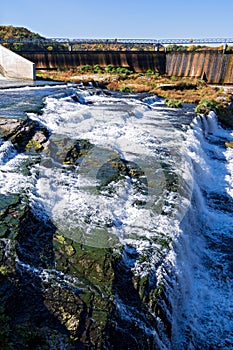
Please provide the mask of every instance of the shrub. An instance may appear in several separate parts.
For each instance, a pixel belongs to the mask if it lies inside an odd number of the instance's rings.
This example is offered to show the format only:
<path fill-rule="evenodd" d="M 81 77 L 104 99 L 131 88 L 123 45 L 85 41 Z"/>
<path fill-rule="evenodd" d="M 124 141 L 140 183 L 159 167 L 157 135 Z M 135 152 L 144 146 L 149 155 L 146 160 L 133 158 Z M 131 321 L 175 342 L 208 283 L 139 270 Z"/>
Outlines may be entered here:
<path fill-rule="evenodd" d="M 170 108 L 178 108 L 182 107 L 182 101 L 174 99 L 170 99 L 166 98 L 165 100 L 165 104 Z"/>
<path fill-rule="evenodd" d="M 188 45 L 187 51 L 196 51 L 197 47 L 196 45 L 190 45 L 189 47 Z"/>
<path fill-rule="evenodd" d="M 120 88 L 120 92 L 122 92 L 131 93 L 132 91 L 129 87 L 125 86 L 121 86 Z"/>
<path fill-rule="evenodd" d="M 80 70 L 82 73 L 88 72 L 92 71 L 92 66 L 90 65 L 85 65 L 81 67 Z"/>
<path fill-rule="evenodd" d="M 202 114 L 206 115 L 212 110 L 216 110 L 217 106 L 216 102 L 203 98 L 199 103 L 195 109 L 195 113 L 198 114 Z"/>
<path fill-rule="evenodd" d="M 108 73 L 110 73 L 116 70 L 115 69 L 110 63 L 108 66 L 107 64 L 107 68 L 106 66 L 105 71 Z"/>
<path fill-rule="evenodd" d="M 155 72 L 150 69 L 149 68 L 146 72 L 146 76 L 148 76 L 148 77 L 154 74 L 154 73 Z"/>
<path fill-rule="evenodd" d="M 118 67 L 116 70 L 117 73 L 128 75 L 128 74 L 132 73 L 128 68 L 122 67 Z"/>
<path fill-rule="evenodd" d="M 12 50 L 17 51 L 18 51 L 22 50 L 23 44 L 21 43 L 13 43 L 12 48 Z"/>
<path fill-rule="evenodd" d="M 100 66 L 98 65 L 100 64 L 96 64 L 93 68 L 94 73 L 102 73 L 102 70 Z"/>
<path fill-rule="evenodd" d="M 177 79 L 177 77 L 175 76 L 171 76 L 170 80 L 171 78 L 171 81 L 176 81 Z"/>
<path fill-rule="evenodd" d="M 198 87 L 202 88 L 200 87 L 204 87 L 208 85 L 207 84 L 205 81 L 206 80 L 200 79 L 197 81 Z"/>

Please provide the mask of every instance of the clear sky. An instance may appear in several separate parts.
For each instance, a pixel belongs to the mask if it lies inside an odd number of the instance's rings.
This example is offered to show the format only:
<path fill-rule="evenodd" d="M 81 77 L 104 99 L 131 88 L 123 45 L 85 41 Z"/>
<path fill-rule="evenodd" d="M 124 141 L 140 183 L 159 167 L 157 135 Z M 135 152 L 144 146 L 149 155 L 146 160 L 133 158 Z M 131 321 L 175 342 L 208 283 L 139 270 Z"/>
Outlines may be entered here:
<path fill-rule="evenodd" d="M 38 0 L 1 0 L 0 13 L 0 25 L 4 25 L 23 26 L 45 37 L 78 38 L 183 38 L 233 37 L 233 0 L 142 0 Z"/>

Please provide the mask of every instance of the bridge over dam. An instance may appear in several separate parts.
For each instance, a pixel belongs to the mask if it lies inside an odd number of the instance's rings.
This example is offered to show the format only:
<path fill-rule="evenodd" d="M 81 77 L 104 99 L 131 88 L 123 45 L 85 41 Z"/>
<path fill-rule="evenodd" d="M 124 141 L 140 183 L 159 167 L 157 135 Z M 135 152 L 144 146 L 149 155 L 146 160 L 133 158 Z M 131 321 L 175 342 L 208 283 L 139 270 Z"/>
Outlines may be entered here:
<path fill-rule="evenodd" d="M 11 38 L 6 40 L 0 39 L 0 44 L 13 44 L 17 43 L 23 45 L 21 50 L 18 53 L 28 60 L 34 63 L 37 70 L 48 70 L 57 69 L 61 70 L 74 68 L 86 65 L 93 66 L 97 64 L 104 68 L 110 64 L 114 67 L 125 67 L 136 72 L 145 72 L 150 69 L 169 76 L 206 78 L 207 82 L 215 84 L 233 84 L 233 52 L 226 50 L 228 44 L 233 43 L 233 38 L 215 38 L 193 39 L 63 39 L 56 38 L 44 39 L 15 39 Z M 152 45 L 155 50 L 145 51 L 145 49 L 136 51 L 130 50 L 126 51 L 114 50 L 105 50 L 99 51 L 85 50 L 77 50 L 77 45 L 90 44 L 118 45 L 134 45 Z M 166 44 L 190 45 L 213 44 L 222 45 L 223 50 L 212 50 L 186 51 L 176 51 L 166 52 Z M 38 45 L 45 48 L 36 52 L 23 50 L 25 43 L 29 49 L 31 45 Z M 62 51 L 56 50 L 57 45 L 62 45 L 67 48 Z M 54 50 L 51 51 L 46 50 L 49 46 Z M 160 50 L 162 46 L 165 50 Z"/>
<path fill-rule="evenodd" d="M 70 69 L 80 66 L 89 65 L 93 66 L 97 64 L 104 68 L 110 64 L 114 67 L 125 67 L 135 72 L 145 72 L 149 69 L 157 71 L 161 74 L 167 74 L 168 76 L 205 78 L 208 83 L 219 84 L 233 84 L 233 53 L 214 50 L 208 50 L 204 51 L 182 51 L 172 52 L 150 51 L 84 51 L 62 52 L 43 52 L 38 53 L 28 52 L 22 52 L 21 55 L 31 61 L 34 62 L 37 70 Z"/>

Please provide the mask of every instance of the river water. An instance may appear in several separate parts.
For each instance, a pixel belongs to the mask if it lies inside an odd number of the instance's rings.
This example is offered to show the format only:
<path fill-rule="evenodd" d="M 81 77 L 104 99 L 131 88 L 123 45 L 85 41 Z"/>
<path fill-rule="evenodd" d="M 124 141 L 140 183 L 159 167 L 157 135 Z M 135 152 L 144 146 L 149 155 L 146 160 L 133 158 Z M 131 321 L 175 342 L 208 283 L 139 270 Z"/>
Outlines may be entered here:
<path fill-rule="evenodd" d="M 18 153 L 10 141 L 0 140 L 0 186 L 2 194 L 24 193 L 27 197 L 34 214 L 42 220 L 51 220 L 59 234 L 83 245 L 100 248 L 123 249 L 122 258 L 135 276 L 150 276 L 150 283 L 163 284 L 166 292 L 166 299 L 161 305 L 171 325 L 171 334 L 166 334 L 158 315 L 154 315 L 159 327 L 156 332 L 152 326 L 146 331 L 155 335 L 158 349 L 233 349 L 233 305 L 232 286 L 233 268 L 232 261 L 233 239 L 233 150 L 225 147 L 225 142 L 233 138 L 231 131 L 221 127 L 212 111 L 207 117 L 194 115 L 193 106 L 187 105 L 180 109 L 170 109 L 156 96 L 149 97 L 145 94 L 130 94 L 112 93 L 96 88 L 72 84 L 48 86 L 29 86 L 0 90 L 0 116 L 6 118 L 28 118 L 38 121 L 50 131 L 50 142 L 47 148 L 40 156 L 40 161 L 33 165 L 30 172 L 26 174 L 23 170 L 25 162 L 39 155 L 24 152 Z M 130 310 L 118 299 L 118 306 L 124 319 L 130 316 Z M 82 155 L 78 160 L 73 159 L 72 150 Z"/>

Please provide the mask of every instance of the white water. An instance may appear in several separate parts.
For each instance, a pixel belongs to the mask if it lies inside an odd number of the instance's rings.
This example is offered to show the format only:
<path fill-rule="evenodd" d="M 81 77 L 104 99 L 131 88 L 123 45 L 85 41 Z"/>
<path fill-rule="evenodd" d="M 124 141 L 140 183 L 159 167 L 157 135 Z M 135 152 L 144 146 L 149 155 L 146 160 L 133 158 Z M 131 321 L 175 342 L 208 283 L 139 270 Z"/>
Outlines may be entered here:
<path fill-rule="evenodd" d="M 229 349 L 233 348 L 232 321 L 233 307 L 232 284 L 232 239 L 233 151 L 225 147 L 224 142 L 233 138 L 229 131 L 223 129 L 218 125 L 215 115 L 211 114 L 206 118 L 196 118 L 192 123 L 191 128 L 187 128 L 188 111 L 184 117 L 169 109 L 156 97 L 140 101 L 132 97 L 126 98 L 93 94 L 91 90 L 77 89 L 76 93 L 83 104 L 75 103 L 70 96 L 55 98 L 51 92 L 46 98 L 42 116 L 30 113 L 31 118 L 38 120 L 49 128 L 52 133 L 51 141 L 65 140 L 66 147 L 61 155 L 50 149 L 45 155 L 45 159 L 26 176 L 21 173 L 22 164 L 30 157 L 25 154 L 18 154 L 10 142 L 2 142 L 0 146 L 0 181 L 1 193 L 5 194 L 25 192 L 28 196 L 35 214 L 41 216 L 44 220 L 51 219 L 61 233 L 78 242 L 96 247 L 117 247 L 121 244 L 126 246 L 123 258 L 126 265 L 132 269 L 133 273 L 141 276 L 150 275 L 151 283 L 158 285 L 166 280 L 166 292 L 170 307 L 165 302 L 161 304 L 172 324 L 172 340 L 166 336 L 161 320 L 157 316 L 159 335 L 152 329 L 146 329 L 147 333 L 155 334 L 160 349 Z M 133 186 L 135 179 L 126 177 L 102 190 L 98 190 L 98 172 L 104 164 L 118 157 L 138 165 L 143 171 L 148 183 L 148 194 L 142 193 Z M 62 164 L 67 152 L 77 139 L 88 140 L 95 145 L 74 172 L 72 166 Z M 59 281 L 55 270 L 36 270 L 42 279 L 49 276 Z M 120 300 L 116 300 L 117 305 L 123 317 L 128 318 L 130 309 Z M 130 259 L 126 249 L 135 249 L 140 256 L 136 259 Z M 176 186 L 175 190 L 168 188 L 169 174 Z M 34 268 L 19 262 L 20 267 L 30 270 Z M 40 91 L 36 88 L 23 88 L 22 93 L 33 90 Z M 46 167 L 46 160 L 52 158 L 52 165 Z M 141 206 L 135 205 L 136 201 L 144 201 L 145 205 Z M 38 170 L 39 178 L 35 176 Z"/>
<path fill-rule="evenodd" d="M 172 307 L 172 336 L 171 349 L 233 349 L 233 313 L 232 276 L 233 220 L 232 211 L 233 207 L 232 192 L 232 176 L 233 166 L 231 149 L 225 149 L 224 142 L 232 137 L 228 131 L 224 130 L 218 125 L 214 113 L 207 118 L 196 118 L 189 133 L 190 141 L 189 154 L 193 161 L 195 182 L 192 200 L 192 204 L 181 225 L 183 232 L 176 244 L 173 269 L 175 276 L 172 280 L 172 285 L 168 293 Z M 213 202 L 215 197 L 219 202 Z"/>
<path fill-rule="evenodd" d="M 178 219 L 183 216 L 189 204 L 189 199 L 192 183 L 187 160 L 182 152 L 184 131 L 173 127 L 169 118 L 165 119 L 161 110 L 157 111 L 156 106 L 152 109 L 144 102 L 133 99 L 126 99 L 104 96 L 97 96 L 86 92 L 81 94 L 83 100 L 91 105 L 74 103 L 70 97 L 58 99 L 49 96 L 46 100 L 46 106 L 40 119 L 57 137 L 64 137 L 68 146 L 62 157 L 65 159 L 67 151 L 74 143 L 76 138 L 88 140 L 95 145 L 79 166 L 78 173 L 70 173 L 68 166 L 66 172 L 55 162 L 51 168 L 41 167 L 40 171 L 41 175 L 32 199 L 37 215 L 44 215 L 44 209 L 61 231 L 70 238 L 88 245 L 103 247 L 108 246 L 115 246 L 118 242 L 132 244 L 142 251 L 152 244 L 150 239 L 156 237 L 161 232 L 165 235 L 164 218 L 160 215 L 163 210 L 169 212 L 171 206 Z M 130 179 L 124 178 L 101 192 L 97 191 L 98 181 L 98 171 L 109 161 L 119 157 L 138 165 L 143 171 L 148 183 L 148 195 L 139 192 L 134 188 Z M 178 192 L 182 192 L 183 196 L 172 193 L 167 193 L 164 172 L 160 165 L 161 161 L 166 162 L 177 177 Z M 146 205 L 139 207 L 133 204 L 138 200 L 145 201 Z M 180 168 L 174 167 L 175 162 L 179 162 Z M 166 151 L 168 155 L 162 156 Z M 33 118 L 38 116 L 29 115 Z"/>

